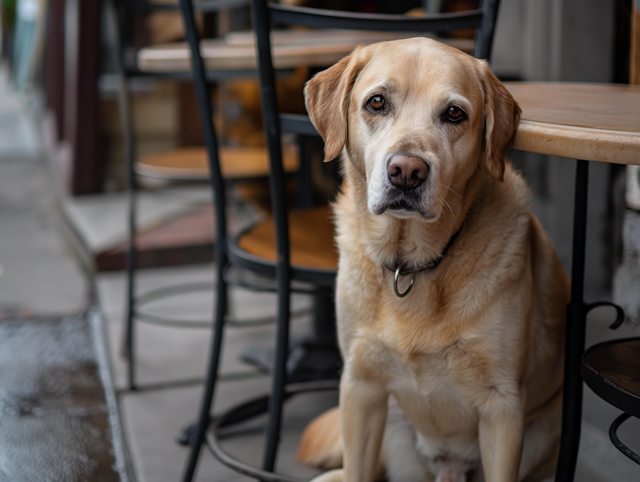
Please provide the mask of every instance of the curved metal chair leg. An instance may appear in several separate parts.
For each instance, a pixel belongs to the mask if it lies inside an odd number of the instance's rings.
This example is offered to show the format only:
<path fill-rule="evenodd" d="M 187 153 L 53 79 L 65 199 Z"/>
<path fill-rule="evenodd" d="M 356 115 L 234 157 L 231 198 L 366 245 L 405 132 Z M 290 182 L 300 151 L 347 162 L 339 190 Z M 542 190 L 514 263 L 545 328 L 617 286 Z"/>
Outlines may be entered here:
<path fill-rule="evenodd" d="M 135 149 L 133 137 L 127 77 L 123 73 L 121 77 L 120 90 L 120 99 L 124 130 L 125 141 L 127 173 L 128 201 L 128 248 L 126 262 L 127 279 L 126 304 L 126 313 L 124 339 L 125 356 L 128 362 L 128 385 L 130 390 L 136 390 L 135 369 L 135 350 L 134 329 L 135 307 L 135 275 L 137 259 L 136 240 L 137 206 L 137 185 L 135 171 Z"/>
<path fill-rule="evenodd" d="M 239 422 L 250 419 L 267 411 L 270 396 L 266 395 L 242 403 L 217 416 L 213 421 L 207 433 L 207 443 L 213 454 L 218 461 L 235 471 L 264 482 L 304 482 L 309 479 L 289 475 L 261 470 L 238 459 L 225 451 L 220 442 L 225 436 L 234 435 L 234 431 L 223 433 L 226 429 Z M 335 380 L 304 382 L 293 384 L 288 384 L 285 391 L 285 400 L 299 393 L 308 392 L 314 392 L 339 389 L 339 382 Z"/>
<path fill-rule="evenodd" d="M 213 114 L 209 87 L 207 83 L 193 11 L 193 6 L 191 0 L 180 0 L 180 7 L 182 11 L 186 35 L 192 55 L 192 71 L 205 143 L 208 152 L 212 194 L 215 211 L 215 221 L 217 240 L 215 244 L 216 284 L 214 325 L 206 383 L 204 390 L 196 433 L 182 481 L 190 482 L 193 478 L 207 429 L 217 381 L 225 318 L 227 311 L 227 284 L 225 280 L 224 273 L 227 262 L 227 242 L 225 200 L 225 187 L 219 167 L 217 140 L 213 123 Z"/>
<path fill-rule="evenodd" d="M 137 216 L 136 204 L 137 186 L 135 170 L 135 149 L 128 86 L 128 79 L 121 62 L 118 62 L 119 70 L 119 101 L 124 134 L 125 160 L 127 170 L 128 208 L 128 230 L 129 234 L 126 264 L 127 277 L 125 333 L 124 340 L 124 353 L 128 361 L 128 385 L 131 390 L 136 390 L 135 375 L 134 332 L 135 290 L 135 273 L 137 257 L 135 241 L 136 235 L 136 220 Z M 113 9 L 113 5 L 111 3 L 110 18 L 116 33 L 116 44 L 118 48 L 118 55 L 122 55 L 120 48 L 119 32 L 115 18 L 117 14 Z"/>
<path fill-rule="evenodd" d="M 134 331 L 135 309 L 135 281 L 136 261 L 137 255 L 135 242 L 136 234 L 136 196 L 135 187 L 130 189 L 129 198 L 129 233 L 128 248 L 126 264 L 127 271 L 126 312 L 124 337 L 123 341 L 124 349 L 124 353 L 128 363 L 128 381 L 129 389 L 136 390 L 135 371 L 135 354 Z M 134 175 L 131 171 L 130 176 Z"/>
<path fill-rule="evenodd" d="M 128 242 L 126 264 L 127 279 L 126 298 L 126 313 L 124 337 L 124 351 L 128 364 L 128 385 L 130 390 L 136 390 L 135 369 L 135 344 L 134 333 L 135 311 L 135 280 L 137 257 L 136 241 L 137 207 L 137 186 L 134 167 L 135 157 L 132 134 L 132 127 L 130 122 L 125 122 L 125 143 L 127 151 L 126 161 L 127 167 L 128 197 Z M 127 79 L 122 78 L 123 100 L 126 104 L 126 115 L 129 115 L 129 107 L 127 85 Z"/>
<path fill-rule="evenodd" d="M 218 373 L 220 356 L 224 332 L 224 325 L 226 310 L 227 286 L 222 277 L 222 268 L 217 269 L 219 275 L 216 291 L 216 315 L 212 337 L 210 355 L 208 366 L 207 377 L 201 404 L 199 418 L 195 428 L 195 435 L 192 440 L 190 453 L 186 468 L 182 480 L 184 482 L 191 482 L 194 476 L 202 446 L 204 442 L 206 433 L 210 420 L 210 413 L 214 397 Z"/>
<path fill-rule="evenodd" d="M 286 365 L 289 349 L 290 305 L 290 286 L 288 277 L 284 269 L 285 273 L 279 273 L 278 280 L 278 317 L 275 359 L 273 370 L 272 386 L 269 404 L 265 449 L 263 461 L 263 471 L 274 472 L 278 447 L 280 439 L 281 423 L 283 404 L 285 400 L 285 386 L 287 379 Z"/>
<path fill-rule="evenodd" d="M 634 462 L 640 465 L 640 456 L 634 452 L 619 439 L 617 435 L 617 431 L 620 425 L 630 418 L 632 416 L 626 413 L 622 413 L 619 417 L 614 420 L 610 427 L 609 432 L 609 436 L 611 441 L 616 448 L 623 454 Z"/>
<path fill-rule="evenodd" d="M 137 186 L 134 167 L 135 159 L 135 148 L 133 136 L 133 127 L 128 87 L 128 78 L 124 66 L 124 54 L 122 48 L 122 34 L 118 20 L 119 13 L 114 1 L 107 1 L 106 18 L 113 37 L 113 42 L 118 59 L 116 63 L 118 76 L 118 97 L 124 136 L 124 153 L 127 176 L 128 204 L 128 249 L 126 263 L 127 280 L 125 318 L 125 326 L 122 349 L 122 354 L 128 359 L 128 385 L 131 390 L 136 390 L 134 364 L 135 360 L 134 343 L 135 286 L 136 250 L 135 242 L 136 232 L 136 198 Z"/>

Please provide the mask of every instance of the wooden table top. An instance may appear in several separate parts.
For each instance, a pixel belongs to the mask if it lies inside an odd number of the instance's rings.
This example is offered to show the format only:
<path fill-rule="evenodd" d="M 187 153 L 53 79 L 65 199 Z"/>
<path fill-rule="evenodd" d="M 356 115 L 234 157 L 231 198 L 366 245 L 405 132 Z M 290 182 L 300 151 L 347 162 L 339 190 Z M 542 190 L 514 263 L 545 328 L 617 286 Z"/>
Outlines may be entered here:
<path fill-rule="evenodd" d="M 328 67 L 352 52 L 357 45 L 412 37 L 417 34 L 364 31 L 328 30 L 282 30 L 272 32 L 274 64 L 277 69 L 287 69 L 301 66 L 320 67 Z M 257 68 L 254 34 L 251 32 L 229 33 L 224 39 L 204 40 L 201 45 L 206 68 L 213 70 L 252 70 Z M 190 52 L 185 41 L 171 44 L 157 45 L 141 49 L 138 53 L 138 68 L 146 72 L 180 72 L 190 69 Z M 437 39 L 469 53 L 473 50 L 473 41 L 460 39 Z"/>
<path fill-rule="evenodd" d="M 613 84 L 522 82 L 506 82 L 505 85 L 520 105 L 523 111 L 519 128 L 514 143 L 516 149 L 576 159 L 614 163 L 640 165 L 640 86 Z"/>

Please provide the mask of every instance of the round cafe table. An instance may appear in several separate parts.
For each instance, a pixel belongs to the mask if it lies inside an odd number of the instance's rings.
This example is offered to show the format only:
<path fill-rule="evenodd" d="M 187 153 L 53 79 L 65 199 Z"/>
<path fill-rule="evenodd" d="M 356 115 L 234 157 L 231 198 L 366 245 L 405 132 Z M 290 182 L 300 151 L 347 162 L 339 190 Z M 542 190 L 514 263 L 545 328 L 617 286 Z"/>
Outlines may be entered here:
<path fill-rule="evenodd" d="M 514 144 L 514 149 L 568 158 L 611 163 L 640 165 L 640 86 L 609 84 L 525 82 L 508 82 L 504 84 L 520 105 L 523 112 Z"/>
<path fill-rule="evenodd" d="M 611 327 L 618 327 L 625 317 L 620 308 L 607 302 L 585 303 L 583 295 L 584 285 L 585 248 L 589 161 L 640 165 L 640 86 L 604 84 L 510 82 L 504 84 L 522 108 L 521 121 L 513 143 L 515 149 L 568 158 L 577 159 L 575 187 L 571 300 L 567 308 L 563 413 L 561 446 L 555 482 L 573 482 L 579 445 L 581 424 L 583 378 L 601 398 L 632 415 L 640 409 L 638 394 L 628 388 L 612 387 L 616 381 L 604 374 L 614 366 L 629 371 L 627 359 L 610 357 L 598 367 L 598 357 L 591 356 L 600 345 L 593 346 L 585 355 L 585 329 L 587 313 L 596 306 L 611 305 L 617 309 L 618 317 Z M 627 415 L 623 414 L 610 428 L 610 437 L 617 448 L 632 459 L 634 454 L 616 438 L 615 430 Z M 621 347 L 628 352 L 635 348 L 638 340 L 622 340 Z M 636 386 L 640 384 L 640 372 L 631 375 Z M 606 349 L 611 352 L 610 342 Z"/>

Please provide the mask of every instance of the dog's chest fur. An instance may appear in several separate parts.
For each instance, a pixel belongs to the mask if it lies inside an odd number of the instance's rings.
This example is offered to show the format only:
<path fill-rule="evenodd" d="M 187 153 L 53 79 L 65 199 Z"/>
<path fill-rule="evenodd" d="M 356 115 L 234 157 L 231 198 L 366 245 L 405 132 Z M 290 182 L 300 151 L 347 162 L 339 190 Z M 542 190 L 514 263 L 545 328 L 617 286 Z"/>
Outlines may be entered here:
<path fill-rule="evenodd" d="M 485 218 L 491 217 L 492 202 L 485 201 L 482 209 L 474 210 L 472 219 L 466 221 L 459 237 L 438 268 L 432 272 L 418 273 L 412 290 L 406 298 L 399 299 L 392 293 L 393 274 L 381 264 L 394 252 L 411 253 L 422 252 L 434 257 L 447 241 L 449 234 L 434 247 L 427 246 L 407 224 L 395 219 L 369 218 L 358 209 L 357 193 L 348 186 L 336 207 L 338 226 L 338 242 L 341 254 L 338 281 L 338 307 L 340 342 L 350 368 L 360 376 L 381 381 L 396 399 L 407 417 L 420 434 L 443 441 L 450 437 L 457 440 L 454 446 L 461 447 L 476 440 L 478 419 L 474 407 L 500 394 L 502 380 L 517 378 L 519 355 L 510 352 L 508 339 L 523 338 L 526 322 L 507 319 L 511 304 L 521 300 L 501 296 L 507 285 L 528 272 L 526 246 L 529 216 L 526 196 L 518 200 L 523 209 L 512 209 L 512 218 L 485 224 Z M 510 173 L 510 181 L 520 184 L 519 176 Z M 480 233 L 488 224 L 495 233 Z M 513 199 L 496 199 L 495 202 L 513 202 Z M 403 288 L 409 281 L 406 277 L 401 283 Z"/>

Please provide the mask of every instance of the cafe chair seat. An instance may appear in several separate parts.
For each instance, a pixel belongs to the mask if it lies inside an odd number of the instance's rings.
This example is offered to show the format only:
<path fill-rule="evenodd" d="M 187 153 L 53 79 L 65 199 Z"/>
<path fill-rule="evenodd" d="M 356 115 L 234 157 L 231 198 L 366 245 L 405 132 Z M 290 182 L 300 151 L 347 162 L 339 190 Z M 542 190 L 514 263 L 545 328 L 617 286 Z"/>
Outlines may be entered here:
<path fill-rule="evenodd" d="M 178 149 L 141 156 L 134 166 L 137 174 L 149 177 L 174 180 L 205 181 L 209 180 L 209 168 L 207 151 L 205 147 L 186 147 Z M 221 147 L 219 152 L 222 175 L 226 180 L 245 180 L 257 178 L 266 178 L 269 174 L 269 161 L 268 154 L 265 148 L 257 147 Z M 284 171 L 290 174 L 298 169 L 299 161 L 294 152 L 286 152 L 283 157 Z"/>
<path fill-rule="evenodd" d="M 640 464 L 640 456 L 632 451 L 618 439 L 616 432 L 620 424 L 627 420 L 631 416 L 640 418 L 640 338 L 632 338 L 628 339 L 620 339 L 597 344 L 589 348 L 584 354 L 582 362 L 582 378 L 592 391 L 605 401 L 621 410 L 625 413 L 612 423 L 609 433 L 612 442 L 621 452 L 635 462 Z"/>
<path fill-rule="evenodd" d="M 289 212 L 290 257 L 292 278 L 302 281 L 307 281 L 331 286 L 335 281 L 338 259 L 338 254 L 334 239 L 334 227 L 331 208 L 327 206 Z M 261 273 L 267 276 L 275 277 L 276 255 L 276 230 L 273 217 L 269 217 L 239 233 L 234 242 L 229 246 L 229 253 L 232 263 Z"/>
<path fill-rule="evenodd" d="M 141 30 L 146 40 L 153 41 L 146 34 L 155 16 L 178 11 L 177 1 L 111 0 L 105 3 L 104 13 L 116 71 L 123 136 L 125 178 L 128 195 L 128 208 L 126 212 L 127 237 L 126 268 L 126 302 L 125 306 L 122 355 L 127 361 L 127 383 L 130 390 L 143 389 L 137 382 L 137 322 L 143 322 L 182 328 L 211 328 L 211 320 L 190 320 L 181 315 L 172 318 L 158 316 L 143 310 L 143 305 L 160 299 L 203 290 L 215 290 L 216 305 L 227 306 L 227 286 L 225 282 L 189 283 L 162 287 L 141 293 L 137 281 L 137 271 L 142 264 L 137 242 L 139 231 L 139 192 L 147 187 L 157 188 L 165 184 L 139 182 L 139 177 L 155 178 L 165 181 L 211 183 L 213 202 L 213 222 L 216 240 L 227 240 L 227 234 L 225 185 L 233 181 L 237 201 L 262 203 L 260 196 L 243 196 L 238 187 L 242 183 L 257 192 L 264 183 L 252 181 L 268 179 L 270 171 L 270 161 L 265 147 L 219 147 L 215 140 L 215 148 L 187 147 L 142 156 L 137 152 L 132 101 L 136 92 L 133 88 L 134 82 L 141 79 L 163 79 L 170 82 L 190 82 L 194 79 L 188 70 L 178 72 L 160 67 L 151 72 L 143 73 L 136 62 Z M 222 2 L 198 2 L 198 7 L 214 13 L 221 9 L 245 8 L 249 0 L 226 0 Z M 214 243 L 215 279 L 221 281 L 227 261 L 225 243 Z M 236 320 L 225 308 L 223 311 L 227 325 L 247 327 L 274 321 L 272 317 Z M 285 150 L 283 157 L 283 171 L 288 174 L 298 170 L 298 153 Z M 214 75 L 216 81 L 233 79 L 248 72 L 225 71 L 220 76 Z M 216 130 L 205 128 L 204 144 L 213 142 Z M 185 385 L 195 380 L 177 380 L 163 383 L 164 387 Z M 161 33 L 166 39 L 176 36 L 176 30 L 161 28 Z M 201 124 L 212 125 L 214 112 L 209 110 Z M 215 152 L 214 173 L 210 173 L 208 152 Z M 211 92 L 209 84 L 206 95 L 210 98 Z M 189 53 L 183 44 L 182 54 Z"/>

